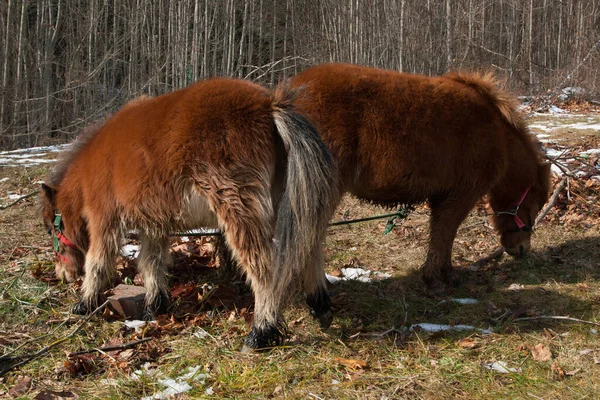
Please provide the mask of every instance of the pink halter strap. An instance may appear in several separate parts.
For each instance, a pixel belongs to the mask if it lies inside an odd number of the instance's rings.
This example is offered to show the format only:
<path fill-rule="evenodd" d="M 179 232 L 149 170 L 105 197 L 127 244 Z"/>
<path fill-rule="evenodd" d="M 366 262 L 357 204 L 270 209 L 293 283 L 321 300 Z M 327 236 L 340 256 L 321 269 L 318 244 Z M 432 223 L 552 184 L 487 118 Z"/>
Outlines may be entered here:
<path fill-rule="evenodd" d="M 519 229 L 523 229 L 526 225 L 520 218 L 517 213 L 521 205 L 528 193 L 530 189 L 530 187 L 528 187 L 523 194 L 520 199 L 517 205 L 512 209 L 508 211 L 504 211 L 496 212 L 495 215 L 500 215 L 505 214 L 512 215 L 516 224 Z"/>

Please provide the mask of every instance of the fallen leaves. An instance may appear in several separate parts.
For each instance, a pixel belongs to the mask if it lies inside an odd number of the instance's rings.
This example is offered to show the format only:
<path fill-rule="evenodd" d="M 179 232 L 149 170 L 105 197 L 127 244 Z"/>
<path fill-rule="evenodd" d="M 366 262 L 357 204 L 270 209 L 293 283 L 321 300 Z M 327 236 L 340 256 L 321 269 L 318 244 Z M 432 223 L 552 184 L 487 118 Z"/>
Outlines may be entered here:
<path fill-rule="evenodd" d="M 539 344 L 535 345 L 531 350 L 532 357 L 535 361 L 542 362 L 549 361 L 553 358 L 551 352 L 548 347 L 543 344 Z"/>
<path fill-rule="evenodd" d="M 460 348 L 467 349 L 473 349 L 478 347 L 480 343 L 473 338 L 469 337 L 466 338 L 462 339 L 457 342 L 457 346 Z"/>
<path fill-rule="evenodd" d="M 354 359 L 348 359 L 337 357 L 333 359 L 335 362 L 344 366 L 353 371 L 355 371 L 367 368 L 367 362 L 362 360 Z"/>
<path fill-rule="evenodd" d="M 18 382 L 18 383 L 9 390 L 9 395 L 12 397 L 19 397 L 27 393 L 31 387 L 32 383 L 32 378 L 29 376 L 23 376 Z"/>

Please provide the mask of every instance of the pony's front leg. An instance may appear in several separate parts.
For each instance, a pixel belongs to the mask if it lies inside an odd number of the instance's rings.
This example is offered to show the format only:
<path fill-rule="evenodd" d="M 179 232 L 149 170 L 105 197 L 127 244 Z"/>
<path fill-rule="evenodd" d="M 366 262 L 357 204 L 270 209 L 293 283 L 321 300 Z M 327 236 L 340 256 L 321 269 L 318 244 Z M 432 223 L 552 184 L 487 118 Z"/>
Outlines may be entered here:
<path fill-rule="evenodd" d="M 169 305 L 169 295 L 167 273 L 167 269 L 172 263 L 172 258 L 169 252 L 169 238 L 153 239 L 144 234 L 141 238 L 141 250 L 137 266 L 139 271 L 142 275 L 146 291 L 144 317 L 145 320 L 154 320 L 156 314 L 165 313 Z"/>
<path fill-rule="evenodd" d="M 430 242 L 426 260 L 421 269 L 421 274 L 427 288 L 427 292 L 432 295 L 439 295 L 446 292 L 447 286 L 451 281 L 453 273 L 451 258 L 453 244 L 458 228 L 475 204 L 478 197 L 471 194 L 463 194 L 453 194 L 443 198 L 430 200 L 431 215 L 430 220 Z"/>
<path fill-rule="evenodd" d="M 72 311 L 76 314 L 83 315 L 88 314 L 95 310 L 104 300 L 103 292 L 116 274 L 115 266 L 116 258 L 118 253 L 116 245 L 117 241 L 116 237 L 107 238 L 107 235 L 96 235 L 90 234 L 90 247 L 86 254 L 85 265 L 85 274 L 82 287 L 82 298 L 79 302 L 75 304 Z"/>

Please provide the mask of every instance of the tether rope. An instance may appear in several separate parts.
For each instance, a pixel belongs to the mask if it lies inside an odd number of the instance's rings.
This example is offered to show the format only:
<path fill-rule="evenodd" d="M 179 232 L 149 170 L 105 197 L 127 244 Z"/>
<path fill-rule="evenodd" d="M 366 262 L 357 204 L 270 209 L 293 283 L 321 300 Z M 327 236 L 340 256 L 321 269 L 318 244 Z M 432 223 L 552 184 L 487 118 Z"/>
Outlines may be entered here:
<path fill-rule="evenodd" d="M 379 219 L 389 218 L 384 233 L 385 234 L 389 233 L 395 225 L 394 223 L 397 218 L 403 219 L 407 218 L 414 209 L 414 207 L 408 206 L 403 206 L 397 211 L 393 213 L 361 218 L 349 220 L 344 220 L 331 223 L 328 226 L 339 226 Z M 192 237 L 215 236 L 223 235 L 220 229 L 199 228 L 183 232 L 175 232 L 170 235 L 173 236 L 187 236 Z"/>

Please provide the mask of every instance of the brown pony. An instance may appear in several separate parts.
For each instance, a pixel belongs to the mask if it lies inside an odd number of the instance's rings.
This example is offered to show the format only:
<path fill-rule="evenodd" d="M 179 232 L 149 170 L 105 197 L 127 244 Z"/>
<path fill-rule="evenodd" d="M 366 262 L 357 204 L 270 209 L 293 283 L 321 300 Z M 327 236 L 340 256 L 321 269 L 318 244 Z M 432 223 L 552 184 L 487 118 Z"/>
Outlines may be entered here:
<path fill-rule="evenodd" d="M 292 79 L 292 87 L 305 87 L 305 94 L 297 100 L 298 109 L 313 122 L 338 163 L 341 179 L 341 192 L 349 192 L 362 199 L 386 206 L 428 201 L 431 209 L 430 243 L 426 261 L 422 268 L 422 275 L 431 293 L 443 292 L 452 272 L 451 258 L 452 246 L 458 227 L 481 197 L 489 192 L 491 208 L 496 212 L 493 221 L 501 236 L 501 243 L 510 255 L 519 255 L 529 251 L 531 230 L 535 217 L 548 198 L 549 164 L 544 164 L 512 97 L 500 89 L 491 75 L 453 73 L 438 77 L 427 77 L 353 65 L 327 64 L 308 69 Z"/>
<path fill-rule="evenodd" d="M 311 124 L 292 109 L 294 91 L 284 90 L 273 93 L 250 82 L 231 79 L 211 79 L 160 97 L 139 99 L 129 103 L 97 129 L 79 138 L 43 186 L 43 220 L 49 232 L 54 235 L 57 253 L 56 271 L 59 277 L 73 279 L 82 265 L 85 271 L 81 300 L 73 309 L 77 314 L 89 313 L 101 301 L 102 291 L 111 280 L 122 237 L 130 229 L 139 230 L 142 246 L 138 266 L 147 289 L 146 310 L 148 319 L 165 306 L 169 294 L 166 270 L 171 261 L 168 250 L 170 232 L 201 226 L 221 226 L 228 245 L 252 287 L 255 297 L 255 311 L 252 329 L 245 341 L 245 349 L 263 348 L 281 343 L 281 309 L 288 298 L 292 281 L 297 279 L 316 318 L 325 326 L 332 322 L 322 266 L 322 242 L 326 233 L 326 225 L 336 203 L 336 174 L 331 156 Z"/>

